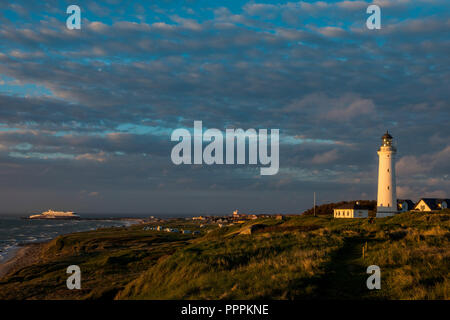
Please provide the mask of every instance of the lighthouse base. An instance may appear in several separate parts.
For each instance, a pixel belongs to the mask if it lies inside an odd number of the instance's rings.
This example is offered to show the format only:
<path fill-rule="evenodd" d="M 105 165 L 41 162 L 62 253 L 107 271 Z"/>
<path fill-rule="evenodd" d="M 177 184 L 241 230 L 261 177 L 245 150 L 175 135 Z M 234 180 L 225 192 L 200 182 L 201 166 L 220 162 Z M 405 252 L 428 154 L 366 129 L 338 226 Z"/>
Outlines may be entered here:
<path fill-rule="evenodd" d="M 394 208 L 392 207 L 382 207 L 378 206 L 377 209 L 376 216 L 377 218 L 381 218 L 393 216 L 399 212 Z"/>

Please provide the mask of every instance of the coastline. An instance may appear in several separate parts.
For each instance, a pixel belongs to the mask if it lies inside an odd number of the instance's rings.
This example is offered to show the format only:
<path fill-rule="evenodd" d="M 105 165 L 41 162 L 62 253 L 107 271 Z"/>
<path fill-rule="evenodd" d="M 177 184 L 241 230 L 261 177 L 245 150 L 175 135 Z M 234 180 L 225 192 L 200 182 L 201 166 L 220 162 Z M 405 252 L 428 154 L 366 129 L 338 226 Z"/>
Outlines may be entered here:
<path fill-rule="evenodd" d="M 9 274 L 14 272 L 22 268 L 30 265 L 35 263 L 39 261 L 40 253 L 41 249 L 46 242 L 41 242 L 37 243 L 33 243 L 27 244 L 20 246 L 17 250 L 12 253 L 10 258 L 0 264 L 0 280 Z"/>
<path fill-rule="evenodd" d="M 15 248 L 8 253 L 5 260 L 0 261 L 0 280 L 1 280 L 8 275 L 24 267 L 26 267 L 38 262 L 40 259 L 40 253 L 42 246 L 48 243 L 56 238 L 53 238 L 48 240 L 28 243 L 24 243 L 20 244 Z M 96 221 L 109 220 L 122 221 L 127 222 L 124 227 L 128 227 L 137 224 L 142 224 L 146 222 L 144 218 L 122 218 L 84 218 L 81 220 L 89 220 Z M 72 233 L 76 233 L 81 231 L 67 233 L 64 235 L 68 235 Z M 60 220 L 58 219 L 46 219 L 49 220 Z"/>

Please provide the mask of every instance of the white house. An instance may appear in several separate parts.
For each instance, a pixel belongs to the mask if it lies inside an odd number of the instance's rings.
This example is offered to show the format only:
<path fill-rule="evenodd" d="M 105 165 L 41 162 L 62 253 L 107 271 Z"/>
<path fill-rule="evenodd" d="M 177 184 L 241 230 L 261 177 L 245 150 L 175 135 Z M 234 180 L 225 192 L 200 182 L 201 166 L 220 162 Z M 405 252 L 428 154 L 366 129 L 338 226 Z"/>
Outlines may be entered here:
<path fill-rule="evenodd" d="M 333 209 L 334 213 L 334 218 L 368 218 L 369 209 L 367 207 L 361 206 L 359 202 L 358 201 L 355 203 L 351 203 L 345 204 Z"/>

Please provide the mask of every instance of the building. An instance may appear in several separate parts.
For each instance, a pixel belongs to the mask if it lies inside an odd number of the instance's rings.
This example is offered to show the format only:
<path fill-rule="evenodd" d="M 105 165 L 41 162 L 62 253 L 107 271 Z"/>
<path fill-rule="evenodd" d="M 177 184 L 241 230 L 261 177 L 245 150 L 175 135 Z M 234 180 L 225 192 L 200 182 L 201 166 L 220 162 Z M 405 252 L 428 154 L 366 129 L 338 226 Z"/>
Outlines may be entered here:
<path fill-rule="evenodd" d="M 399 212 L 404 212 L 413 210 L 415 206 L 413 201 L 409 199 L 404 199 L 402 200 L 398 199 L 397 202 L 397 208 Z"/>
<path fill-rule="evenodd" d="M 416 205 L 415 204 L 414 210 L 421 211 L 428 211 L 426 212 L 433 211 L 442 210 L 448 208 L 450 204 L 450 199 L 425 198 L 421 198 L 423 199 L 420 199 Z"/>
<path fill-rule="evenodd" d="M 356 203 L 351 203 L 345 204 L 333 209 L 334 214 L 334 218 L 368 218 L 369 214 L 369 210 L 368 208 L 361 205 L 360 204 L 358 200 Z"/>
<path fill-rule="evenodd" d="M 392 216 L 397 213 L 396 185 L 395 166 L 395 159 L 396 149 L 393 145 L 393 138 L 387 131 L 382 137 L 382 144 L 377 152 L 379 157 L 378 182 L 377 205 L 377 210 L 376 217 L 383 217 Z"/>

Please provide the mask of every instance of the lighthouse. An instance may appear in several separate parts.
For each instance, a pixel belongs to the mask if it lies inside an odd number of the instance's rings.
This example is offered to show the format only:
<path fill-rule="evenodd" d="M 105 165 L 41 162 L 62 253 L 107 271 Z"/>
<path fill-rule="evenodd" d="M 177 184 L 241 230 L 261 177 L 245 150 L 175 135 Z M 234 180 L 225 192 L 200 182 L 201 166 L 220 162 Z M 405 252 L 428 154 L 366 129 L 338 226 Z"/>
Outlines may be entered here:
<path fill-rule="evenodd" d="M 393 216 L 397 211 L 396 185 L 395 164 L 395 160 L 396 148 L 392 145 L 393 137 L 387 132 L 382 137 L 382 143 L 378 151 L 379 160 L 378 179 L 377 211 L 376 217 L 382 217 Z"/>

